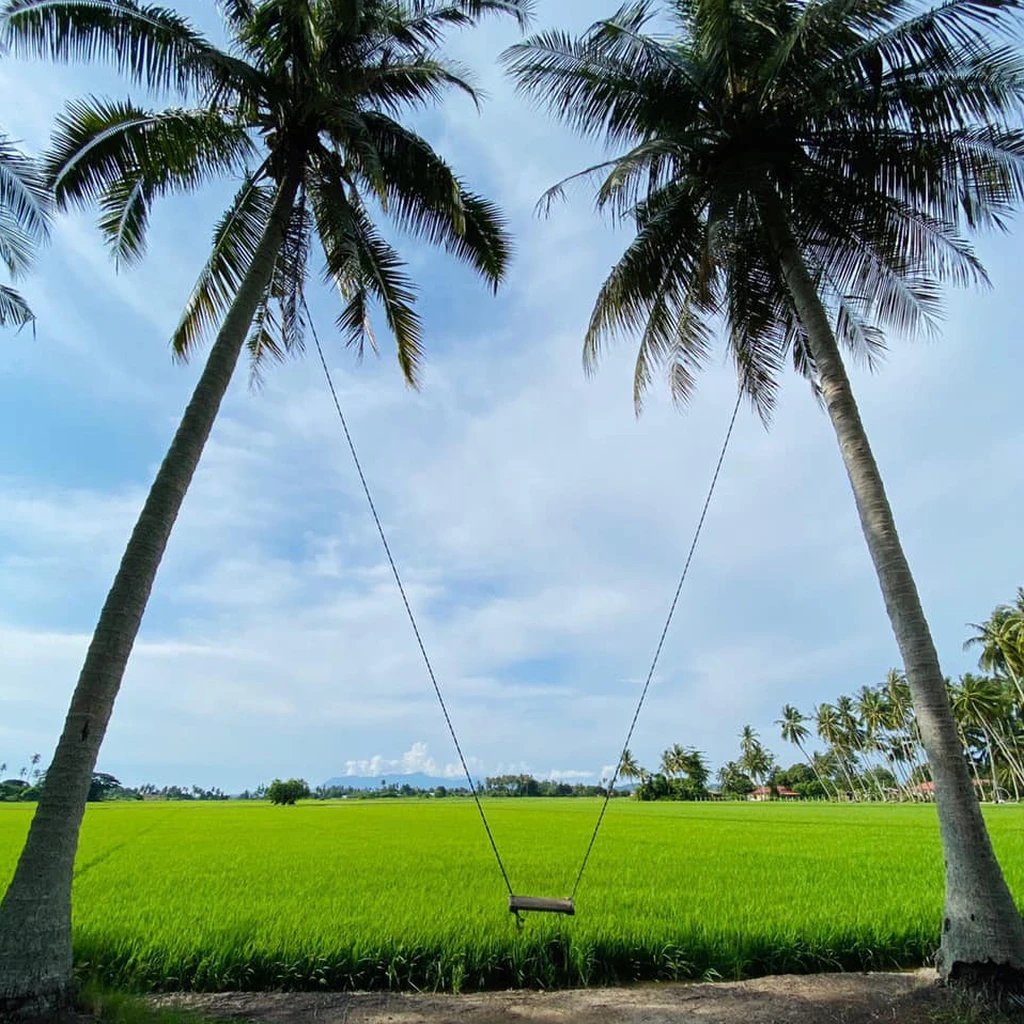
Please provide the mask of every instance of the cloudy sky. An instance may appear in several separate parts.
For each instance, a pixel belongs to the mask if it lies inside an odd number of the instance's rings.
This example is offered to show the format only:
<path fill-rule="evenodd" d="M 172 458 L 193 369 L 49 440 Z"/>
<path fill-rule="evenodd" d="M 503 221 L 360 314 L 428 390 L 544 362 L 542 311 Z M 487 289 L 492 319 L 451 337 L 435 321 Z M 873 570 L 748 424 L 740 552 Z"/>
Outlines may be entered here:
<path fill-rule="evenodd" d="M 325 289 L 311 299 L 351 427 L 466 753 L 478 774 L 510 770 L 596 778 L 617 756 L 688 547 L 734 398 L 734 374 L 722 358 L 706 373 L 692 407 L 678 412 L 659 386 L 639 420 L 632 413 L 630 340 L 612 349 L 592 380 L 581 372 L 581 337 L 596 289 L 624 243 L 580 192 L 545 220 L 533 214 L 542 189 L 596 155 L 516 97 L 494 62 L 515 31 L 497 23 L 451 41 L 450 51 L 470 63 L 490 97 L 481 114 L 460 97 L 417 124 L 472 184 L 504 205 L 517 239 L 517 262 L 497 299 L 450 259 L 406 240 L 402 246 L 420 286 L 428 359 L 421 393 L 403 386 L 390 345 L 359 363 L 330 330 L 337 309 Z M 272 369 L 258 392 L 238 373 L 165 556 L 98 765 L 127 781 L 250 787 L 277 776 L 451 771 L 456 757 L 383 556 L 315 356 Z M 39 317 L 38 330 L 0 336 L 0 760 L 14 767 L 53 749 L 91 630 L 144 495 L 200 370 L 172 364 L 166 342 L 206 253 L 212 224 L 233 187 L 227 183 L 157 209 L 145 263 L 116 273 L 88 214 L 61 219 L 36 276 L 23 286 Z M 649 765 L 672 742 L 700 747 L 715 763 L 733 755 L 741 726 L 750 722 L 788 759 L 773 723 L 785 701 L 805 708 L 881 679 L 898 658 L 830 428 L 802 380 L 788 379 L 770 432 L 745 410 L 632 748 Z M 967 622 L 980 619 L 1024 582 L 1019 526 L 1024 497 L 1020 343 L 1024 286 L 1019 235 L 980 242 L 995 285 L 991 292 L 951 294 L 942 338 L 894 342 L 880 373 L 854 368 L 854 381 L 947 674 L 972 669 L 974 657 L 961 651 Z M 127 88 L 106 72 L 0 63 L 0 123 L 29 149 L 41 149 L 63 100 L 87 92 L 123 96 Z M 615 6 L 587 0 L 542 0 L 537 23 L 579 29 Z"/>

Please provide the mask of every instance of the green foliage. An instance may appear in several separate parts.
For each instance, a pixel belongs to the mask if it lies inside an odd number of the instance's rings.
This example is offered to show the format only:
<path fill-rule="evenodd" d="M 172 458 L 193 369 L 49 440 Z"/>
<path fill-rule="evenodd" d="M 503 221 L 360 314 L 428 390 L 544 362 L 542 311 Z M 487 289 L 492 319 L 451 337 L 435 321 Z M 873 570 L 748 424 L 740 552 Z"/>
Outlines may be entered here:
<path fill-rule="evenodd" d="M 302 779 L 290 779 L 286 781 L 275 779 L 267 789 L 266 795 L 272 804 L 279 805 L 295 805 L 296 801 L 310 797 L 310 789 L 307 782 Z"/>
<path fill-rule="evenodd" d="M 88 802 L 97 802 L 102 801 L 122 787 L 119 780 L 107 773 L 94 772 L 92 778 L 87 798 Z"/>
<path fill-rule="evenodd" d="M 787 361 L 813 382 L 815 369 L 808 338 L 788 290 L 767 223 L 772 216 L 791 232 L 841 344 L 870 362 L 882 344 L 882 325 L 902 332 L 935 329 L 941 282 L 985 282 L 985 272 L 963 234 L 968 229 L 1004 225 L 1024 192 L 1024 61 L 1010 39 L 1020 26 L 1017 0 L 909 4 L 898 0 L 755 0 L 733 5 L 711 0 L 631 0 L 577 37 L 549 30 L 507 50 L 504 59 L 519 87 L 581 136 L 602 139 L 616 156 L 575 176 L 596 185 L 596 206 L 633 228 L 633 237 L 598 294 L 585 342 L 585 360 L 592 369 L 607 339 L 623 334 L 640 339 L 633 388 L 638 408 L 655 370 L 665 369 L 675 399 L 688 400 L 720 326 L 737 366 L 741 387 L 767 418 Z M 564 181 L 549 192 L 548 199 L 564 194 Z"/>
<path fill-rule="evenodd" d="M 942 864 L 934 807 L 741 802 L 697 803 L 613 801 L 578 897 L 578 916 L 569 920 L 534 914 L 519 932 L 508 914 L 502 884 L 470 800 L 395 800 L 302 804 L 285 814 L 263 802 L 90 804 L 83 827 L 75 881 L 75 950 L 79 973 L 124 989 L 339 988 L 471 989 L 627 982 L 644 979 L 699 978 L 712 969 L 724 978 L 781 972 L 910 966 L 925 963 L 938 944 L 943 890 Z M 488 800 L 487 811 L 518 892 L 560 895 L 567 891 L 599 808 L 596 800 Z M 1024 903 L 1024 840 L 1016 808 L 988 807 L 985 813 L 1011 889 Z M 0 888 L 12 874 L 32 808 L 0 804 Z"/>
<path fill-rule="evenodd" d="M 22 277 L 31 265 L 37 245 L 48 236 L 49 195 L 37 165 L 17 149 L 4 133 L 0 130 L 0 260 L 13 280 Z M 20 293 L 5 285 L 0 285 L 0 326 L 22 326 L 34 321 L 34 315 Z"/>
<path fill-rule="evenodd" d="M 768 785 L 775 787 L 784 787 L 805 798 L 826 799 L 832 795 L 809 764 L 798 762 L 785 769 L 778 767 L 772 772 L 767 781 Z"/>
<path fill-rule="evenodd" d="M 0 782 L 0 801 L 9 802 L 17 801 L 31 800 L 34 789 L 29 783 L 22 779 L 7 779 Z"/>
<path fill-rule="evenodd" d="M 474 26 L 485 14 L 508 15 L 525 25 L 531 6 L 529 0 L 449 0 L 445 3 L 375 0 L 339 5 L 326 0 L 231 5 L 223 9 L 228 48 L 222 51 L 176 12 L 127 0 L 8 0 L 0 12 L 0 43 L 21 54 L 53 60 L 100 61 L 110 64 L 154 94 L 171 92 L 180 103 L 166 110 L 151 110 L 128 101 L 90 97 L 69 103 L 58 119 L 45 173 L 60 207 L 98 205 L 101 231 L 119 262 L 142 256 L 152 204 L 164 194 L 193 192 L 206 181 L 221 176 L 243 177 L 242 187 L 214 230 L 213 247 L 171 341 L 176 355 L 186 359 L 205 338 L 218 330 L 271 223 L 270 210 L 280 197 L 286 231 L 251 324 L 244 326 L 255 377 L 265 361 L 302 350 L 306 319 L 304 294 L 315 235 L 325 255 L 324 275 L 343 300 L 337 325 L 350 345 L 373 344 L 370 307 L 378 303 L 397 344 L 399 362 L 408 382 L 415 385 L 422 356 L 421 326 L 415 307 L 415 289 L 402 258 L 373 219 L 378 209 L 391 216 L 402 230 L 449 251 L 496 288 L 504 275 L 512 251 L 503 216 L 493 204 L 471 191 L 424 139 L 397 119 L 422 106 L 436 104 L 451 87 L 476 95 L 462 68 L 439 52 L 446 29 Z M 5 202 L 3 167 L 8 161 L 0 136 L 0 206 Z"/>
<path fill-rule="evenodd" d="M 755 784 L 739 763 L 734 761 L 729 761 L 718 771 L 718 780 L 721 792 L 723 796 L 734 798 L 744 798 L 755 789 Z"/>
<path fill-rule="evenodd" d="M 604 795 L 606 786 L 578 783 L 571 784 L 555 780 L 539 780 L 528 774 L 507 774 L 486 778 L 482 791 L 484 795 L 498 797 L 590 797 Z"/>

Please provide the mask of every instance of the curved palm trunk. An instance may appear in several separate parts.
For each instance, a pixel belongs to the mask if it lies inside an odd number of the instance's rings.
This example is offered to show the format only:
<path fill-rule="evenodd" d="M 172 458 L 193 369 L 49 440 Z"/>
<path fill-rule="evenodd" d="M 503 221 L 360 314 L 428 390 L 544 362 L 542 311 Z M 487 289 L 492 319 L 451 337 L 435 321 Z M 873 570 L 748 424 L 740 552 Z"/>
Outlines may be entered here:
<path fill-rule="evenodd" d="M 970 749 L 970 746 L 965 735 L 961 732 L 961 740 L 964 747 L 965 755 L 969 761 L 971 770 L 974 777 L 974 784 L 977 788 L 978 798 L 982 800 L 983 794 L 982 783 L 978 766 L 977 761 Z"/>
<path fill-rule="evenodd" d="M 899 788 L 903 800 L 913 802 L 915 798 L 911 778 L 905 765 L 894 759 L 893 764 L 894 773 L 896 773 L 899 780 Z"/>
<path fill-rule="evenodd" d="M 1000 803 L 999 790 L 994 752 L 994 743 L 987 729 L 982 725 L 982 730 L 988 756 L 991 778 L 992 796 L 995 803 Z"/>
<path fill-rule="evenodd" d="M 1008 744 L 1005 738 L 1000 731 L 993 729 L 991 735 L 996 744 L 1002 752 L 1007 762 L 1010 772 L 1014 793 L 1015 802 L 1020 800 L 1020 795 L 1018 781 L 1022 774 L 1021 764 L 1011 752 Z"/>
<path fill-rule="evenodd" d="M 823 398 L 841 450 L 865 536 L 906 671 L 924 747 L 932 770 L 946 872 L 945 906 L 938 966 L 942 978 L 972 984 L 1020 987 L 1024 979 L 1024 925 L 996 860 L 962 752 L 937 655 L 912 575 L 897 534 L 894 518 L 856 405 L 849 380 L 825 310 L 791 230 L 780 198 L 771 188 L 758 195 L 761 216 L 801 322 L 807 334 Z"/>
<path fill-rule="evenodd" d="M 270 281 L 297 190 L 297 179 L 283 184 L 251 265 L 230 308 L 182 420 L 150 490 L 101 613 L 15 874 L 0 906 L 0 1015 L 44 1015 L 70 1000 L 72 980 L 71 888 L 80 827 L 98 753 L 166 544 L 231 379 L 259 301 Z"/>
<path fill-rule="evenodd" d="M 805 762 L 810 766 L 827 797 L 829 796 L 829 791 L 823 779 L 821 774 L 816 766 L 808 757 L 802 745 L 799 740 L 793 740 Z"/>
<path fill-rule="evenodd" d="M 856 785 L 850 772 L 846 757 L 844 755 L 845 752 L 834 746 L 833 748 L 836 752 L 836 757 L 842 772 L 846 779 L 849 787 L 850 800 L 853 802 L 859 802 L 859 796 Z"/>

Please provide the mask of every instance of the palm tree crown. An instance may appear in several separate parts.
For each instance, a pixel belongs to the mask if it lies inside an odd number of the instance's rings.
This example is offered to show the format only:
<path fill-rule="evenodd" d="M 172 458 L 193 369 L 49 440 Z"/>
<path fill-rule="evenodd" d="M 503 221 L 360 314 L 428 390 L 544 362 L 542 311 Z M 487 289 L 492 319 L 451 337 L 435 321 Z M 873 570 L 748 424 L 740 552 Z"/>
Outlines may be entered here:
<path fill-rule="evenodd" d="M 452 86 L 475 95 L 464 71 L 435 51 L 446 27 L 472 24 L 487 11 L 527 18 L 530 0 L 366 0 L 352 4 L 330 0 L 231 0 L 222 6 L 231 48 L 220 50 L 172 11 L 123 0 L 12 0 L 4 14 L 5 33 L 14 50 L 56 59 L 106 58 L 143 86 L 176 89 L 192 105 L 152 112 L 128 101 L 82 100 L 69 104 L 59 122 L 47 164 L 59 204 L 100 205 L 102 229 L 117 260 L 131 261 L 142 255 L 150 206 L 160 194 L 191 190 L 214 175 L 242 173 L 241 187 L 215 230 L 212 251 L 173 337 L 174 352 L 186 358 L 205 334 L 219 326 L 253 258 L 279 193 L 285 203 L 286 234 L 253 321 L 247 345 L 256 361 L 300 348 L 303 329 L 303 294 L 313 233 L 323 248 L 326 278 L 336 286 L 345 303 L 336 324 L 348 341 L 358 346 L 370 339 L 370 305 L 378 301 L 395 340 L 405 379 L 414 384 L 422 353 L 420 323 L 413 307 L 414 291 L 399 255 L 374 224 L 368 203 L 372 200 L 404 228 L 448 249 L 495 286 L 505 273 L 510 245 L 496 207 L 470 191 L 425 140 L 396 120 L 403 112 L 435 101 Z"/>
<path fill-rule="evenodd" d="M 979 666 L 984 670 L 1008 675 L 1017 690 L 1020 700 L 1024 705 L 1024 588 L 1018 588 L 1015 604 L 1001 604 L 994 609 L 989 619 L 982 623 L 970 623 L 975 632 L 964 644 L 964 648 L 980 647 Z"/>
<path fill-rule="evenodd" d="M 785 217 L 841 342 L 869 359 L 881 344 L 880 323 L 905 329 L 931 325 L 937 312 L 936 280 L 984 281 L 984 271 L 957 227 L 1001 224 L 1024 185 L 1024 132 L 1010 123 L 1024 100 L 1024 66 L 1014 50 L 992 43 L 990 29 L 1006 27 L 1019 6 L 1012 0 L 951 0 L 931 8 L 898 0 L 668 0 L 662 5 L 674 28 L 672 37 L 645 34 L 659 9 L 652 0 L 635 0 L 576 40 L 560 32 L 544 32 L 508 49 L 504 58 L 519 85 L 582 135 L 601 138 L 621 154 L 581 173 L 599 179 L 597 206 L 635 225 L 637 233 L 599 292 L 586 338 L 585 360 L 592 367 L 605 337 L 618 331 L 642 333 L 634 380 L 637 405 L 657 366 L 667 367 L 674 397 L 684 401 L 692 391 L 695 371 L 707 360 L 713 321 L 723 320 L 744 388 L 766 416 L 786 357 L 813 380 L 815 364 L 768 231 L 773 217 Z"/>

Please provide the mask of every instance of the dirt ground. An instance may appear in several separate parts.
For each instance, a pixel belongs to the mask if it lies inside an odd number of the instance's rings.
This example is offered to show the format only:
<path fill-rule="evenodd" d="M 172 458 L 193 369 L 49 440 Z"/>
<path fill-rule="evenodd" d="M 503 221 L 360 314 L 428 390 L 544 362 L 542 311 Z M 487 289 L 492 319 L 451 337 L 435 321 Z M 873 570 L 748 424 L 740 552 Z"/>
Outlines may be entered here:
<path fill-rule="evenodd" d="M 865 1024 L 889 1021 L 904 1024 L 930 1024 L 945 1004 L 945 993 L 937 987 L 934 970 L 901 973 L 843 974 L 768 977 L 746 981 L 705 984 L 669 983 L 550 992 L 513 991 L 458 995 L 366 993 L 260 993 L 178 994 L 153 997 L 156 1003 L 189 1008 L 211 1019 L 272 1024 L 482 1024 L 656 1024 Z"/>

